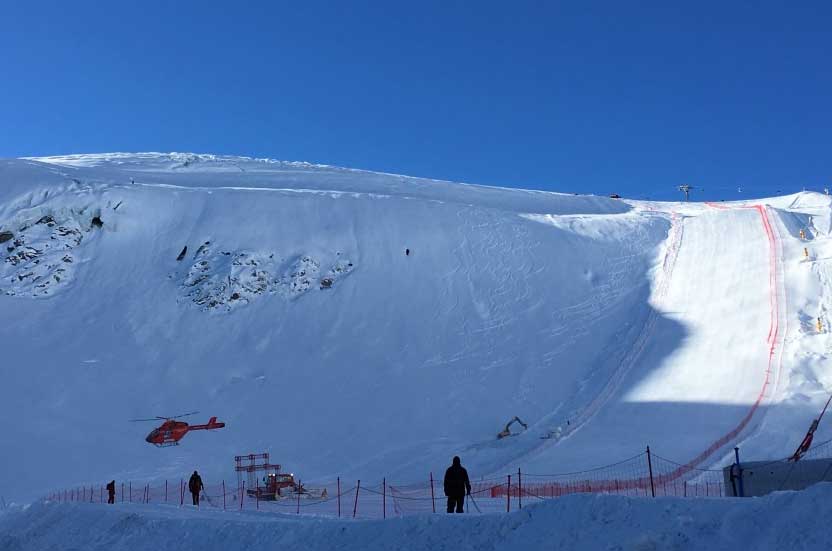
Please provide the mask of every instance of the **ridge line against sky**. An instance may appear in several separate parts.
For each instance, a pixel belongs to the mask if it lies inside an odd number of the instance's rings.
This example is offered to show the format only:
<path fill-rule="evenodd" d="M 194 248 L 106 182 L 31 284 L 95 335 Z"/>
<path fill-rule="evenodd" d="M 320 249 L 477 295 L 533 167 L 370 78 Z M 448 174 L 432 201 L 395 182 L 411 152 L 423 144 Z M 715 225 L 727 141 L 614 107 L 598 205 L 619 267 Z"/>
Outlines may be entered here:
<path fill-rule="evenodd" d="M 832 186 L 829 160 L 832 76 L 824 69 L 832 52 L 827 30 L 832 25 L 832 5 L 814 1 L 786 7 L 775 3 L 671 5 L 651 1 L 634 6 L 611 2 L 564 3 L 518 2 L 509 7 L 501 3 L 428 2 L 412 5 L 362 1 L 347 4 L 327 1 L 301 6 L 280 2 L 245 2 L 233 7 L 217 2 L 144 2 L 104 6 L 88 0 L 70 3 L 51 1 L 6 4 L 0 24 L 0 157 L 42 156 L 92 151 L 196 151 L 302 161 L 373 171 L 486 185 L 670 200 L 682 197 L 676 186 L 686 182 L 698 188 L 691 198 L 735 200 Z"/>

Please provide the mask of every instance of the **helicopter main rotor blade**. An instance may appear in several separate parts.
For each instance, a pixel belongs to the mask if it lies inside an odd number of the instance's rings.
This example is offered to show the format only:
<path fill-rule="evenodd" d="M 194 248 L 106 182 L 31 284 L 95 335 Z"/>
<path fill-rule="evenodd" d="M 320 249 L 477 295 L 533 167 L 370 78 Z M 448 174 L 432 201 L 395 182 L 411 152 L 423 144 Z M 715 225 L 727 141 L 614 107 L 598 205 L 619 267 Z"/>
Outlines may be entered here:
<path fill-rule="evenodd" d="M 172 417 L 170 417 L 170 419 L 174 419 L 183 417 L 188 416 L 194 415 L 199 413 L 199 411 L 195 411 L 191 412 L 182 414 Z"/>
<path fill-rule="evenodd" d="M 128 421 L 132 422 L 155 421 L 160 420 L 169 420 L 197 414 L 200 412 L 198 411 L 194 411 L 192 412 L 186 413 L 175 416 L 169 417 L 161 416 L 157 416 L 152 418 L 142 419 L 134 419 Z"/>

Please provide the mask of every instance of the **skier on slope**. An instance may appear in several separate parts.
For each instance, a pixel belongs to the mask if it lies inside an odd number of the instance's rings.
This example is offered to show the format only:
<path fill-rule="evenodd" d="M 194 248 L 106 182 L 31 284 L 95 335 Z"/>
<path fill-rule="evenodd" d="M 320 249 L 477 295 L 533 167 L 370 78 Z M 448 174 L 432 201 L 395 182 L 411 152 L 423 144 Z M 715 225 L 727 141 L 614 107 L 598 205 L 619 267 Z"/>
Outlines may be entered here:
<path fill-rule="evenodd" d="M 196 469 L 191 476 L 189 480 L 189 489 L 192 495 L 193 505 L 195 506 L 199 506 L 200 491 L 204 490 L 204 486 L 201 478 Z"/>
<path fill-rule="evenodd" d="M 453 465 L 446 470 L 444 481 L 444 492 L 448 499 L 447 506 L 447 512 L 452 513 L 456 510 L 456 513 L 464 513 L 464 502 L 466 493 L 470 497 L 471 487 L 467 470 L 461 466 L 461 460 L 457 455 L 453 459 Z"/>

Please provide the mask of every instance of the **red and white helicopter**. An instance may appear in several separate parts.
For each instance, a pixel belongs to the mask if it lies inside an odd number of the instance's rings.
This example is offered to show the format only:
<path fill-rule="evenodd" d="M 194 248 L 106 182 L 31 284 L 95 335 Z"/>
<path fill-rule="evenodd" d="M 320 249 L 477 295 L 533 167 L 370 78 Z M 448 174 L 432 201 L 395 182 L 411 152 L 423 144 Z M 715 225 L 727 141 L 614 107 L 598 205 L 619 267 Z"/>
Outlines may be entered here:
<path fill-rule="evenodd" d="M 159 447 L 164 447 L 178 445 L 179 441 L 190 431 L 199 430 L 210 430 L 219 429 L 225 427 L 225 422 L 217 422 L 217 417 L 211 417 L 207 424 L 197 425 L 189 425 L 187 422 L 175 420 L 184 417 L 200 413 L 196 411 L 171 417 L 165 417 L 157 416 L 153 418 L 143 419 L 133 419 L 131 422 L 155 421 L 162 420 L 163 422 L 160 426 L 152 430 L 145 438 L 146 442 L 150 443 Z"/>

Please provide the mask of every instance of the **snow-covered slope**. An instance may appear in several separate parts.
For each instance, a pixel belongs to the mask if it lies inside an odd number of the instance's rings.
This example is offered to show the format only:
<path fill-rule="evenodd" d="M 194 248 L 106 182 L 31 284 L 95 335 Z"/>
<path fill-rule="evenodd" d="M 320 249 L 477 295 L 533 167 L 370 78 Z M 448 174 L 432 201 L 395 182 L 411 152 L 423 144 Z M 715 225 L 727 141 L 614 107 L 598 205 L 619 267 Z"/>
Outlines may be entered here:
<path fill-rule="evenodd" d="M 814 356 L 793 367 L 812 328 L 797 319 L 813 308 L 806 294 L 826 287 L 825 271 L 798 264 L 796 228 L 813 217 L 812 234 L 820 244 L 828 233 L 829 203 L 811 193 L 773 201 L 771 209 L 624 202 L 612 199 L 464 185 L 298 163 L 186 154 L 104 154 L 0 161 L 0 240 L 7 231 L 0 270 L 0 338 L 4 345 L 0 414 L 9 421 L 1 433 L 0 495 L 28 498 L 55 487 L 114 478 L 176 478 L 197 467 L 209 477 L 233 477 L 233 455 L 264 451 L 306 480 L 336 476 L 406 480 L 439 470 L 458 452 L 476 476 L 519 466 L 541 472 L 586 468 L 631 456 L 648 444 L 679 461 L 716 462 L 728 445 L 759 434 L 756 452 L 784 455 L 822 400 L 821 337 Z M 131 418 L 193 411 L 228 422 L 226 429 L 189 435 L 179 447 L 156 449 L 143 441 L 151 426 L 127 423 Z M 515 414 L 531 425 L 527 433 L 496 442 L 495 433 Z M 768 434 L 778 434 L 777 447 L 764 445 Z M 795 269 L 807 280 L 792 283 Z"/>
<path fill-rule="evenodd" d="M 26 510 L 0 515 L 0 548 L 24 551 L 70 549 L 132 551 L 167 549 L 244 550 L 276 549 L 313 551 L 334 549 L 363 551 L 397 549 L 442 551 L 446 550 L 589 549 L 708 551 L 732 551 L 738 549 L 780 549 L 822 551 L 832 547 L 832 534 L 824 523 L 832 512 L 832 492 L 826 483 L 802 492 L 783 492 L 757 499 L 728 498 L 710 499 L 660 498 L 654 499 L 583 495 L 570 496 L 529 507 L 514 513 L 477 516 L 421 516 L 383 521 L 324 520 L 265 513 L 227 513 L 166 506 L 139 505 L 37 504 Z"/>

